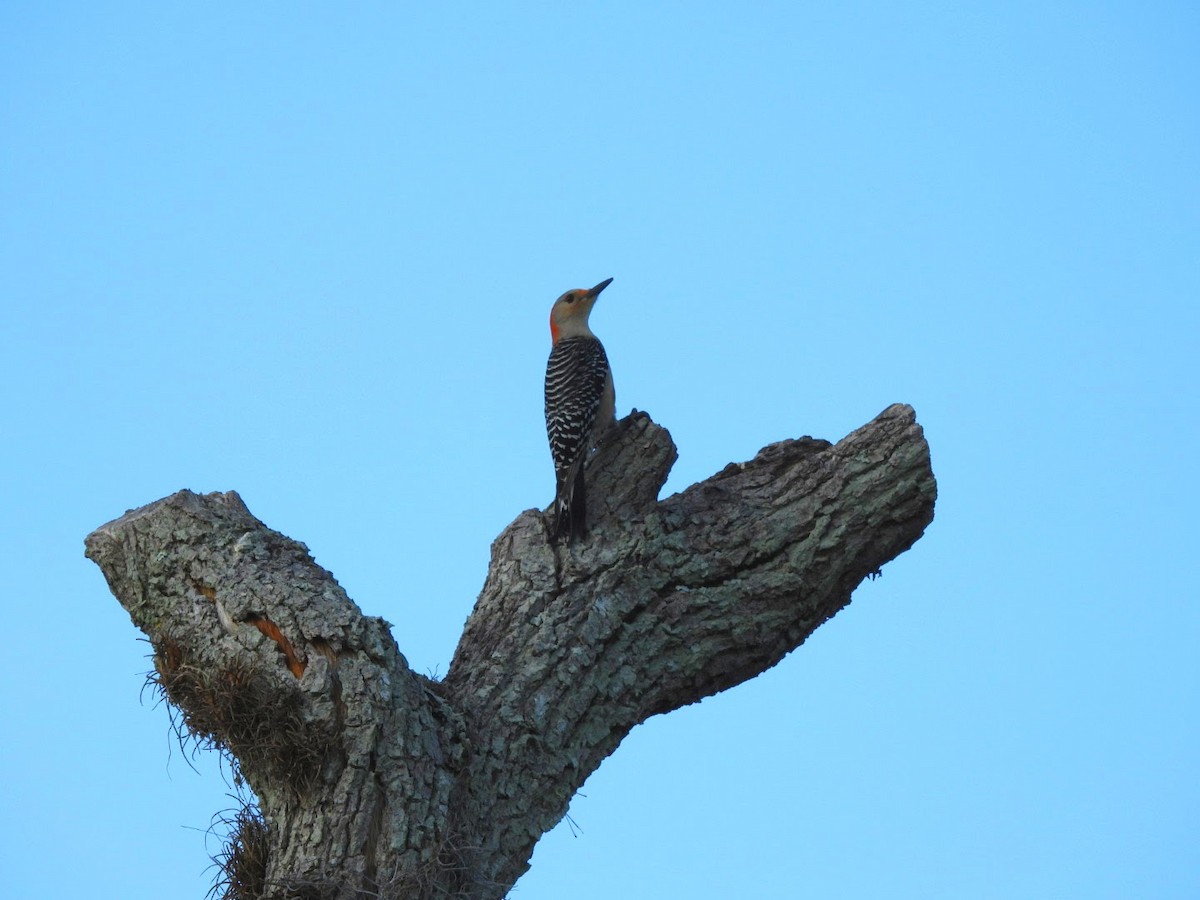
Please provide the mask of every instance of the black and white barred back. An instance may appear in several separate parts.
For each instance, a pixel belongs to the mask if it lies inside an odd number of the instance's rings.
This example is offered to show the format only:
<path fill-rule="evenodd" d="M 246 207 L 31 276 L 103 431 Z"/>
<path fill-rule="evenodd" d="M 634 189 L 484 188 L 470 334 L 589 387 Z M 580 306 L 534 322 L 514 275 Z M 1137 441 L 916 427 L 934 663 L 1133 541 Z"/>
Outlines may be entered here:
<path fill-rule="evenodd" d="M 545 412 L 547 432 L 557 477 L 554 535 L 556 539 L 566 534 L 571 541 L 584 535 L 586 528 L 586 499 L 583 477 L 584 462 L 603 430 L 610 424 L 613 413 L 611 397 L 604 396 L 610 391 L 611 379 L 607 357 L 601 342 L 593 336 L 577 336 L 560 339 L 554 345 L 547 364 L 545 384 Z M 610 421 L 598 421 L 603 415 Z"/>

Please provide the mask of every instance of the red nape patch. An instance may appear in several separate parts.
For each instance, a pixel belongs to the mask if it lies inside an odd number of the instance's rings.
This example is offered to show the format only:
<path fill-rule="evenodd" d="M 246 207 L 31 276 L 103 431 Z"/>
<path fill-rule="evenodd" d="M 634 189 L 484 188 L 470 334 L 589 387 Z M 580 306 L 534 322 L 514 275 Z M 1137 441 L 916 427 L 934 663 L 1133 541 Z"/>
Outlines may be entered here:
<path fill-rule="evenodd" d="M 560 333 L 559 329 L 554 320 L 553 309 L 550 316 L 550 329 L 552 337 L 552 344 L 558 341 Z"/>

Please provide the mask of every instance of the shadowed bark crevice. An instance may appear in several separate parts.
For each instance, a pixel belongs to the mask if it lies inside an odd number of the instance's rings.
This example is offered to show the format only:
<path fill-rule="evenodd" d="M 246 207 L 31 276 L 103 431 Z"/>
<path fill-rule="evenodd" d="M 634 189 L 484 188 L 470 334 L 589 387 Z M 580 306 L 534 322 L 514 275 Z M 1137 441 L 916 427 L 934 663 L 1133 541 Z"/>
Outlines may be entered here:
<path fill-rule="evenodd" d="M 104 525 L 87 538 L 87 555 L 100 566 L 114 594 L 155 646 L 156 679 L 191 731 L 230 753 L 260 801 L 265 870 L 258 896 L 502 898 L 525 869 L 539 836 L 559 821 L 582 782 L 638 723 L 754 677 L 775 664 L 847 603 L 855 586 L 914 543 L 932 519 L 936 492 L 927 445 L 911 408 L 897 404 L 836 444 L 810 438 L 781 441 L 660 502 L 657 497 L 677 456 L 668 432 L 637 411 L 617 423 L 588 465 L 589 535 L 573 546 L 551 544 L 547 513 L 531 509 L 518 516 L 494 542 L 488 574 L 443 683 L 412 673 L 383 620 L 365 616 L 303 546 L 258 522 L 234 492 L 202 495 L 182 491 Z"/>

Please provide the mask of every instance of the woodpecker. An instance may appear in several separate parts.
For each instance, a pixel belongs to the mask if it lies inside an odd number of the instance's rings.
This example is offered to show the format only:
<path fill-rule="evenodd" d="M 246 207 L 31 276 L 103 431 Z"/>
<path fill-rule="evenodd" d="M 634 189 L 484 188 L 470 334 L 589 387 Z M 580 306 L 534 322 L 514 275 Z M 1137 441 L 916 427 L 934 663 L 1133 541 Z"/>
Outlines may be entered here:
<path fill-rule="evenodd" d="M 547 365 L 545 384 L 545 414 L 548 437 L 557 478 L 552 539 L 556 541 L 566 534 L 569 543 L 584 536 L 586 529 L 586 491 L 584 481 L 584 465 L 588 455 L 614 421 L 615 397 L 612 376 L 604 347 L 588 326 L 589 315 L 598 296 L 614 280 L 610 277 L 590 289 L 574 289 L 563 294 L 554 303 L 549 317 L 553 345 Z"/>

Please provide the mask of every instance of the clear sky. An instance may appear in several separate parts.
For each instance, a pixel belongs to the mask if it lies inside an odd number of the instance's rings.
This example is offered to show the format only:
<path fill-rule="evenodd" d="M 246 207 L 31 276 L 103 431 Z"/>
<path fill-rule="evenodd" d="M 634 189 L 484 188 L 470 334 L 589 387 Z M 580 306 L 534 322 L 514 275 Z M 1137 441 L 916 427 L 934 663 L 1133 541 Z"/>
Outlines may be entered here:
<path fill-rule="evenodd" d="M 541 413 L 549 305 L 561 291 L 615 276 L 592 318 L 614 365 L 619 413 L 643 408 L 672 431 L 681 455 L 666 491 L 674 492 L 775 440 L 808 434 L 836 440 L 897 400 L 913 404 L 930 443 L 941 496 L 928 534 L 797 652 L 751 683 L 639 727 L 582 789 L 566 822 L 543 840 L 513 898 L 1194 898 L 1200 895 L 1200 600 L 1196 586 L 1200 250 L 1200 13 L 1195 3 L 354 3 L 6 3 L 0 6 L 0 251 L 4 618 L 0 858 L 5 897 L 201 898 L 211 881 L 204 830 L 230 799 L 214 758 L 189 767 L 172 744 L 166 710 L 138 697 L 149 650 L 83 554 L 83 536 L 107 520 L 182 488 L 237 491 L 266 524 L 306 543 L 367 613 L 385 617 L 414 669 L 442 675 L 486 573 L 489 543 L 521 510 L 549 502 L 554 484 Z"/>

